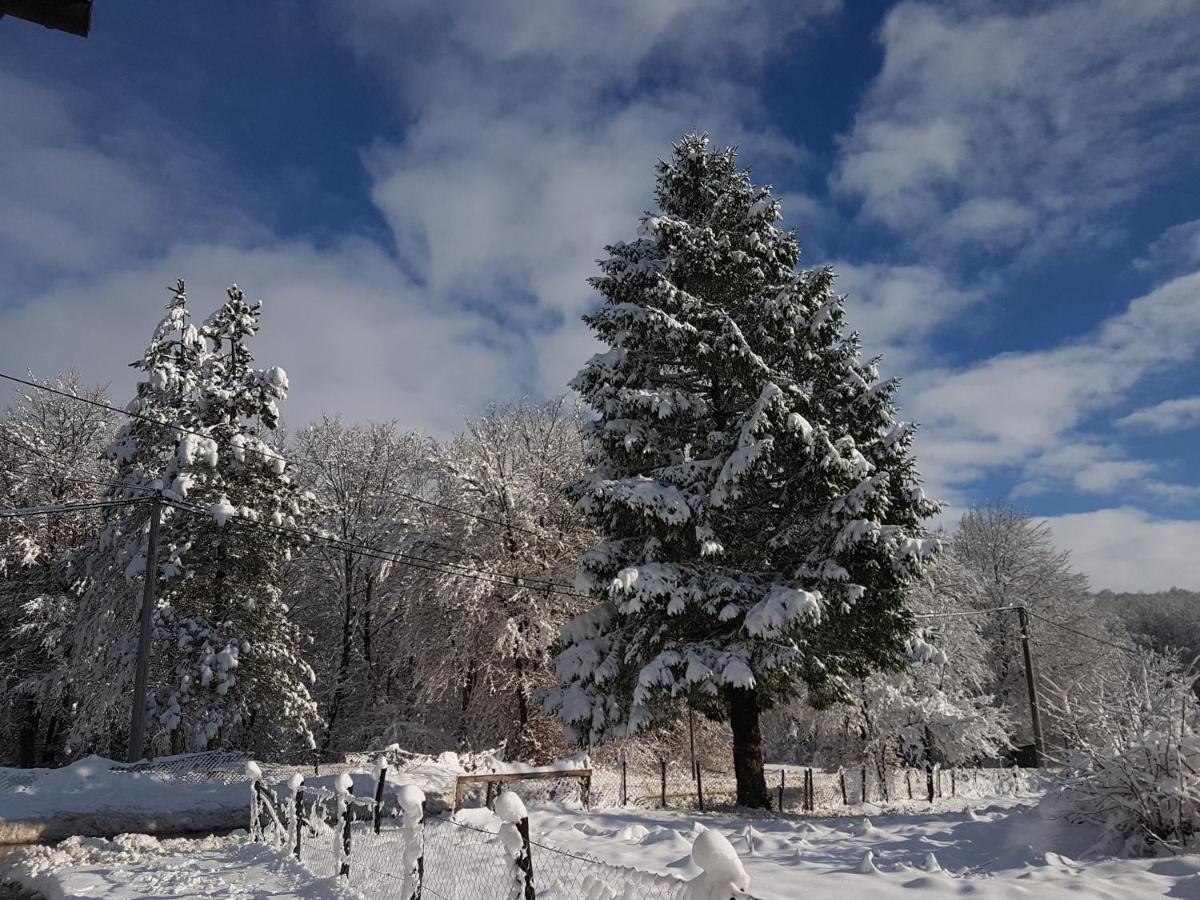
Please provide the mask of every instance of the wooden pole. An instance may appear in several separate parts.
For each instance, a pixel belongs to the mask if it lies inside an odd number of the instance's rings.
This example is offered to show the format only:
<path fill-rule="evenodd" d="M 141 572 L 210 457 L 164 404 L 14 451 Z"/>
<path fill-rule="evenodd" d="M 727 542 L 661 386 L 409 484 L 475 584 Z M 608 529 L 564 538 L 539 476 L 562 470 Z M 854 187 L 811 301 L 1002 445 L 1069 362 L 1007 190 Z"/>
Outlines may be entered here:
<path fill-rule="evenodd" d="M 627 775 L 627 757 L 623 750 L 621 757 L 621 805 L 624 806 L 628 803 Z"/>
<path fill-rule="evenodd" d="M 528 818 L 522 818 L 516 826 L 522 840 L 523 848 L 522 856 L 518 859 L 517 864 L 524 874 L 524 900 L 536 900 L 533 872 L 529 823 Z"/>
<path fill-rule="evenodd" d="M 1045 754 L 1036 684 L 1035 672 L 1029 637 L 1029 627 L 1027 610 L 1023 605 L 1017 608 L 1019 620 L 1032 727 L 1034 740 L 1034 767 L 1040 767 Z"/>
<path fill-rule="evenodd" d="M 352 829 L 353 785 L 346 789 L 346 795 L 343 799 L 342 843 L 343 857 L 339 873 L 341 877 L 349 878 L 350 869 L 351 841 Z"/>
<path fill-rule="evenodd" d="M 302 858 L 301 849 L 302 831 L 304 823 L 304 803 L 303 780 L 301 780 L 301 785 L 297 790 L 295 796 L 295 809 L 294 809 L 296 824 L 296 828 L 294 850 L 294 855 L 298 862 Z"/>
<path fill-rule="evenodd" d="M 383 765 L 379 767 L 376 784 L 374 797 L 373 820 L 373 832 L 378 835 L 381 830 L 381 825 L 383 804 L 383 800 L 387 771 L 387 766 Z"/>
<path fill-rule="evenodd" d="M 141 758 L 145 742 L 145 721 L 149 658 L 151 650 L 152 628 L 152 615 L 155 602 L 157 579 L 157 546 L 161 507 L 160 498 L 156 493 L 150 502 L 149 530 L 145 566 L 142 602 L 129 742 L 126 759 L 133 763 Z"/>

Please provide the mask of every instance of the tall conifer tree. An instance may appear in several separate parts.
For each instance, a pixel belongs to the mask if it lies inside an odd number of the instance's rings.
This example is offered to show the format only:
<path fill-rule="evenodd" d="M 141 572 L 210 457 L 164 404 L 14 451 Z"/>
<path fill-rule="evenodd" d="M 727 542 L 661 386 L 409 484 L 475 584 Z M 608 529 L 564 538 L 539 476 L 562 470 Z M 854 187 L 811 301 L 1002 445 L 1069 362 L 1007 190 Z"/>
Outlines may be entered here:
<path fill-rule="evenodd" d="M 176 751 L 219 745 L 266 747 L 298 736 L 311 745 L 318 712 L 307 688 L 313 674 L 299 654 L 300 634 L 290 620 L 279 590 L 280 570 L 297 540 L 290 533 L 312 500 L 292 481 L 285 457 L 271 444 L 289 382 L 282 368 L 255 369 L 247 341 L 258 332 L 262 307 L 249 304 L 235 285 L 222 305 L 200 328 L 191 322 L 183 282 L 177 283 L 169 309 L 141 360 L 133 365 L 144 373 L 129 411 L 138 414 L 119 433 L 108 453 L 117 465 L 118 497 L 145 498 L 147 490 L 159 492 L 167 503 L 162 509 L 150 705 L 161 749 Z M 80 608 L 65 681 L 96 686 L 81 692 L 74 736 L 83 745 L 120 731 L 128 715 L 142 577 L 145 569 L 148 507 L 142 504 L 113 511 L 100 537 L 76 555 L 72 565 Z"/>
<path fill-rule="evenodd" d="M 585 556 L 578 585 L 596 598 L 595 608 L 565 626 L 556 667 L 561 688 L 548 700 L 581 740 L 631 735 L 662 716 L 682 697 L 705 713 L 731 721 L 739 803 L 756 807 L 769 804 L 762 765 L 759 713 L 794 696 L 805 685 L 829 697 L 846 694 L 850 678 L 902 665 L 914 630 L 905 602 L 907 586 L 938 542 L 925 537 L 921 522 L 938 509 L 921 491 L 910 450 L 914 428 L 894 415 L 895 381 L 878 379 L 876 362 L 860 359 L 858 336 L 843 330 L 843 298 L 834 293 L 832 270 L 799 271 L 796 238 L 778 227 L 779 202 L 737 168 L 734 150 L 712 151 L 705 136 L 684 138 L 657 170 L 658 213 L 644 215 L 637 240 L 611 246 L 592 285 L 604 296 L 604 306 L 584 318 L 609 350 L 592 358 L 572 383 L 598 415 L 588 428 L 594 472 L 574 486 L 574 498 L 606 540 Z"/>

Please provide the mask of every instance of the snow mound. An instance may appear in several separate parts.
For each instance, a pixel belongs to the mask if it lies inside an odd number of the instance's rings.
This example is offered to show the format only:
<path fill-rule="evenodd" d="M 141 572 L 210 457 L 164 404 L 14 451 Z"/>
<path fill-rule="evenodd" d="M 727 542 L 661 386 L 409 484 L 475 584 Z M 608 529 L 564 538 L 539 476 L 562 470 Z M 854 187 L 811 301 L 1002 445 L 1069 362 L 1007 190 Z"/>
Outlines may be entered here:
<path fill-rule="evenodd" d="M 700 900 L 720 898 L 724 900 L 748 889 L 749 879 L 734 847 L 720 831 L 710 828 L 699 834 L 692 845 L 691 854 L 692 862 L 703 871 L 690 882 L 693 889 L 688 896 Z"/>

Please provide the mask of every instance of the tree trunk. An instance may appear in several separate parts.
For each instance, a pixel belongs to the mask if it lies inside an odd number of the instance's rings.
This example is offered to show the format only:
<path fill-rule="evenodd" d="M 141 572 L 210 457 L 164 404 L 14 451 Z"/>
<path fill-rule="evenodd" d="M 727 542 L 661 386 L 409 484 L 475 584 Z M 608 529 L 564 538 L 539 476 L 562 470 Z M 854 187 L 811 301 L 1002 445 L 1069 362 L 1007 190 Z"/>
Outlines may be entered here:
<path fill-rule="evenodd" d="M 45 767 L 50 765 L 52 761 L 58 759 L 58 744 L 61 724 L 61 720 L 56 713 L 50 717 L 47 727 L 41 755 L 41 765 Z"/>
<path fill-rule="evenodd" d="M 37 761 L 37 741 L 40 730 L 40 718 L 36 698 L 31 695 L 25 695 L 18 702 L 20 721 L 18 736 L 18 766 L 25 768 L 31 768 L 35 766 Z"/>
<path fill-rule="evenodd" d="M 925 752 L 925 765 L 927 794 L 928 802 L 933 803 L 935 799 L 934 768 L 933 755 L 933 738 L 930 729 L 926 726 L 923 737 Z"/>
<path fill-rule="evenodd" d="M 756 688 L 729 688 L 727 694 L 733 742 L 734 767 L 737 785 L 737 803 L 741 806 L 766 809 L 771 805 L 766 785 L 762 755 L 762 741 Z"/>
<path fill-rule="evenodd" d="M 516 691 L 517 718 L 514 745 L 518 748 L 519 758 L 523 759 L 527 757 L 531 749 L 529 745 L 527 733 L 529 720 L 529 698 L 525 675 L 525 661 L 518 655 L 514 660 Z"/>

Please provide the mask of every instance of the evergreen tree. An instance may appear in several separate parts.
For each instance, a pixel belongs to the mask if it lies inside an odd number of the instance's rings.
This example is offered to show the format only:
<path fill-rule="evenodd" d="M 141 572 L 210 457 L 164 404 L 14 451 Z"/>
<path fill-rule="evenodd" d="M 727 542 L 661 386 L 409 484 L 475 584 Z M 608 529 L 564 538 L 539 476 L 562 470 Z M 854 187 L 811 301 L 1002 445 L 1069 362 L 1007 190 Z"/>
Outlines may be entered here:
<path fill-rule="evenodd" d="M 858 337 L 843 332 L 843 298 L 834 293 L 832 270 L 799 271 L 795 236 L 777 227 L 780 209 L 769 188 L 754 186 L 731 150 L 711 151 L 706 136 L 688 136 L 657 169 L 658 213 L 643 216 L 638 240 L 612 245 L 592 285 L 606 298 L 603 307 L 584 318 L 610 350 L 592 358 L 572 384 L 598 414 L 587 430 L 594 471 L 572 489 L 579 506 L 606 540 L 584 556 L 579 586 L 597 599 L 595 608 L 565 626 L 556 669 L 561 688 L 548 700 L 580 740 L 631 735 L 656 720 L 681 695 L 703 712 L 730 720 L 740 804 L 768 805 L 761 753 L 760 712 L 809 688 L 827 698 L 849 698 L 852 678 L 903 665 L 914 624 L 905 604 L 907 586 L 938 542 L 923 537 L 922 521 L 938 509 L 921 492 L 910 453 L 913 428 L 894 417 L 895 381 L 879 381 L 876 362 L 860 360 Z"/>
<path fill-rule="evenodd" d="M 280 571 L 297 539 L 290 532 L 309 505 L 309 497 L 291 480 L 285 459 L 270 442 L 289 383 L 283 369 L 256 369 L 246 342 L 258 332 L 261 307 L 248 304 L 237 286 L 230 288 L 225 303 L 200 329 L 190 323 L 184 284 L 177 283 L 169 311 L 136 368 L 145 373 L 129 410 L 140 415 L 122 429 L 109 452 L 118 465 L 118 496 L 141 497 L 157 491 L 164 500 L 160 540 L 151 705 L 160 740 L 173 751 L 216 745 L 272 745 L 297 734 L 310 745 L 317 712 L 306 685 L 313 675 L 298 653 L 300 637 L 279 594 Z M 70 679 L 105 687 L 82 692 L 75 734 L 82 743 L 119 730 L 128 713 L 149 508 L 141 504 L 115 511 L 101 536 L 80 555 L 76 588 L 81 596 Z"/>

